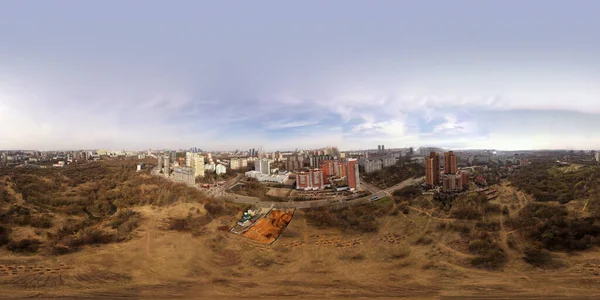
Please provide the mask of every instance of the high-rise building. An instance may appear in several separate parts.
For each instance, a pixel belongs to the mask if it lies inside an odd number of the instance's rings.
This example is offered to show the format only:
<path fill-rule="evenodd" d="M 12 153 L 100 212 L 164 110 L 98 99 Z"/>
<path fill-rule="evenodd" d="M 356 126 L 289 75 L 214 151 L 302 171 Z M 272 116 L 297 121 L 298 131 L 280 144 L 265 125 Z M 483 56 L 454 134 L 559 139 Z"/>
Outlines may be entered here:
<path fill-rule="evenodd" d="M 445 175 L 442 180 L 443 184 L 443 191 L 446 192 L 451 192 L 456 190 L 456 176 L 451 174 L 447 175 Z"/>
<path fill-rule="evenodd" d="M 159 172 L 162 172 L 163 171 L 164 159 L 163 155 L 158 155 L 157 158 L 157 166 L 159 170 Z"/>
<path fill-rule="evenodd" d="M 1 162 L 4 164 L 8 163 L 7 162 L 7 154 L 6 152 L 2 152 L 1 157 Z"/>
<path fill-rule="evenodd" d="M 434 186 L 436 185 L 434 179 L 434 169 L 433 158 L 429 157 L 428 156 L 425 160 L 425 168 L 426 180 L 426 184 L 429 186 Z"/>
<path fill-rule="evenodd" d="M 359 169 L 358 161 L 355 159 L 349 159 L 346 161 L 347 167 L 346 166 L 347 175 L 346 175 L 348 186 L 351 190 L 355 190 L 360 188 Z"/>
<path fill-rule="evenodd" d="M 164 164 L 163 170 L 163 174 L 168 177 L 170 174 L 170 157 L 169 155 L 165 155 L 163 158 Z"/>
<path fill-rule="evenodd" d="M 469 180 L 469 175 L 468 173 L 463 171 L 463 172 L 460 173 L 462 178 L 462 182 L 463 188 L 468 188 L 469 186 L 470 181 Z"/>
<path fill-rule="evenodd" d="M 595 155 L 595 160 L 598 162 L 600 162 L 600 152 L 596 152 Z"/>
<path fill-rule="evenodd" d="M 204 157 L 198 153 L 193 153 L 192 158 L 192 163 L 194 171 L 194 176 L 197 177 L 204 177 L 205 175 L 205 168 Z"/>
<path fill-rule="evenodd" d="M 312 169 L 308 172 L 310 173 L 311 184 L 313 189 L 323 189 L 324 185 L 323 172 L 319 169 Z"/>
<path fill-rule="evenodd" d="M 460 191 L 463 190 L 463 185 L 462 176 L 459 174 L 455 174 L 457 175 L 451 175 L 454 177 L 455 181 L 455 189 Z"/>
<path fill-rule="evenodd" d="M 381 145 L 378 145 L 378 151 L 381 151 L 382 150 Z"/>
<path fill-rule="evenodd" d="M 310 178 L 310 174 L 307 172 L 300 172 L 296 174 L 296 189 L 301 189 L 305 190 L 310 188 L 311 187 Z"/>
<path fill-rule="evenodd" d="M 425 162 L 426 180 L 426 184 L 430 186 L 434 186 L 439 185 L 441 181 L 440 178 L 440 160 L 438 152 L 430 152 L 428 157 L 426 157 Z"/>
<path fill-rule="evenodd" d="M 190 152 L 186 152 L 186 156 L 185 165 L 188 167 L 193 167 L 193 157 L 194 153 Z"/>
<path fill-rule="evenodd" d="M 170 154 L 170 158 L 171 162 L 175 162 L 176 160 L 176 151 L 171 151 Z"/>
<path fill-rule="evenodd" d="M 438 153 L 436 152 L 430 152 L 430 158 L 432 158 L 433 162 L 433 171 L 432 176 L 433 174 L 433 180 L 434 184 L 432 185 L 438 185 L 440 182 L 440 158 Z"/>
<path fill-rule="evenodd" d="M 260 172 L 261 174 L 265 174 L 269 175 L 270 173 L 270 161 L 267 159 L 262 159 L 258 160 L 255 160 L 255 170 Z"/>
<path fill-rule="evenodd" d="M 444 152 L 444 173 L 447 174 L 455 174 L 457 171 L 457 164 L 456 155 L 452 152 L 454 151 Z"/>

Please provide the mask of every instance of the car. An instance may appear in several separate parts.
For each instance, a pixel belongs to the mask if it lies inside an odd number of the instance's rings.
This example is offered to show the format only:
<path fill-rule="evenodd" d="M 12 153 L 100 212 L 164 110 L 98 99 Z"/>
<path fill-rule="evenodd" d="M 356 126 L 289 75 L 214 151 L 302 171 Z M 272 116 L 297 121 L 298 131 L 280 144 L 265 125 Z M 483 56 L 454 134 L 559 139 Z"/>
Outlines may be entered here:
<path fill-rule="evenodd" d="M 371 200 L 376 200 L 379 198 L 377 196 L 373 196 L 372 195 Z"/>

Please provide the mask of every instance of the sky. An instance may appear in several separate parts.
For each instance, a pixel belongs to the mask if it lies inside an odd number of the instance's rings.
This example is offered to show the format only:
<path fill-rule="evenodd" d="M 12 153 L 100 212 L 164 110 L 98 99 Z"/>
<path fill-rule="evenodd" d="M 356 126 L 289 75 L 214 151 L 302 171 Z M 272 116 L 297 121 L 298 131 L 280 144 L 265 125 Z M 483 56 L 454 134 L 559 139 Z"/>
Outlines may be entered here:
<path fill-rule="evenodd" d="M 548 149 L 600 149 L 600 1 L 426 1 L 336 1 L 132 1 L 0 1 L 0 149 L 145 149 L 197 147 L 208 150 L 231 150 L 263 147 L 266 151 L 337 146 L 343 150 L 356 149 L 433 146 L 457 149 L 483 148 L 513 150 Z"/>

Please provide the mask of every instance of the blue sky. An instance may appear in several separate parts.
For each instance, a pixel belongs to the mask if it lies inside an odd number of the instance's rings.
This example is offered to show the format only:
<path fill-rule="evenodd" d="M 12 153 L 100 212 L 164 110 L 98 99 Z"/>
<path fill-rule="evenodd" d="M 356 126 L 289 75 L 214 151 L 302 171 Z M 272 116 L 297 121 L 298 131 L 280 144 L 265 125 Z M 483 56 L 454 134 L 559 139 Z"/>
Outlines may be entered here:
<path fill-rule="evenodd" d="M 438 146 L 456 148 L 530 149 L 547 148 L 600 149 L 600 28 L 599 1 L 459 1 L 162 1 L 0 1 L 0 149 L 113 148 L 186 148 L 194 146 L 210 150 L 263 147 L 267 150 L 305 148 L 336 145 L 343 149 L 375 148 L 379 143 L 391 147 Z"/>

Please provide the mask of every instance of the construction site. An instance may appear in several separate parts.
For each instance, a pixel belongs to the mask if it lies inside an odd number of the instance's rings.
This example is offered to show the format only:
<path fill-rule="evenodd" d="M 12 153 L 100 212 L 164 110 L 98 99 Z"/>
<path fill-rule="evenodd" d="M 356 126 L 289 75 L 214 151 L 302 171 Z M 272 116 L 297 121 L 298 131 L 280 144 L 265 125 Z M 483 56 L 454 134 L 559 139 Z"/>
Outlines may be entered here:
<path fill-rule="evenodd" d="M 233 233 L 249 238 L 261 244 L 270 245 L 276 241 L 290 222 L 293 216 L 295 209 L 275 209 L 273 207 L 269 208 L 258 209 L 254 210 L 250 209 L 243 213 L 242 217 L 230 231 Z"/>

